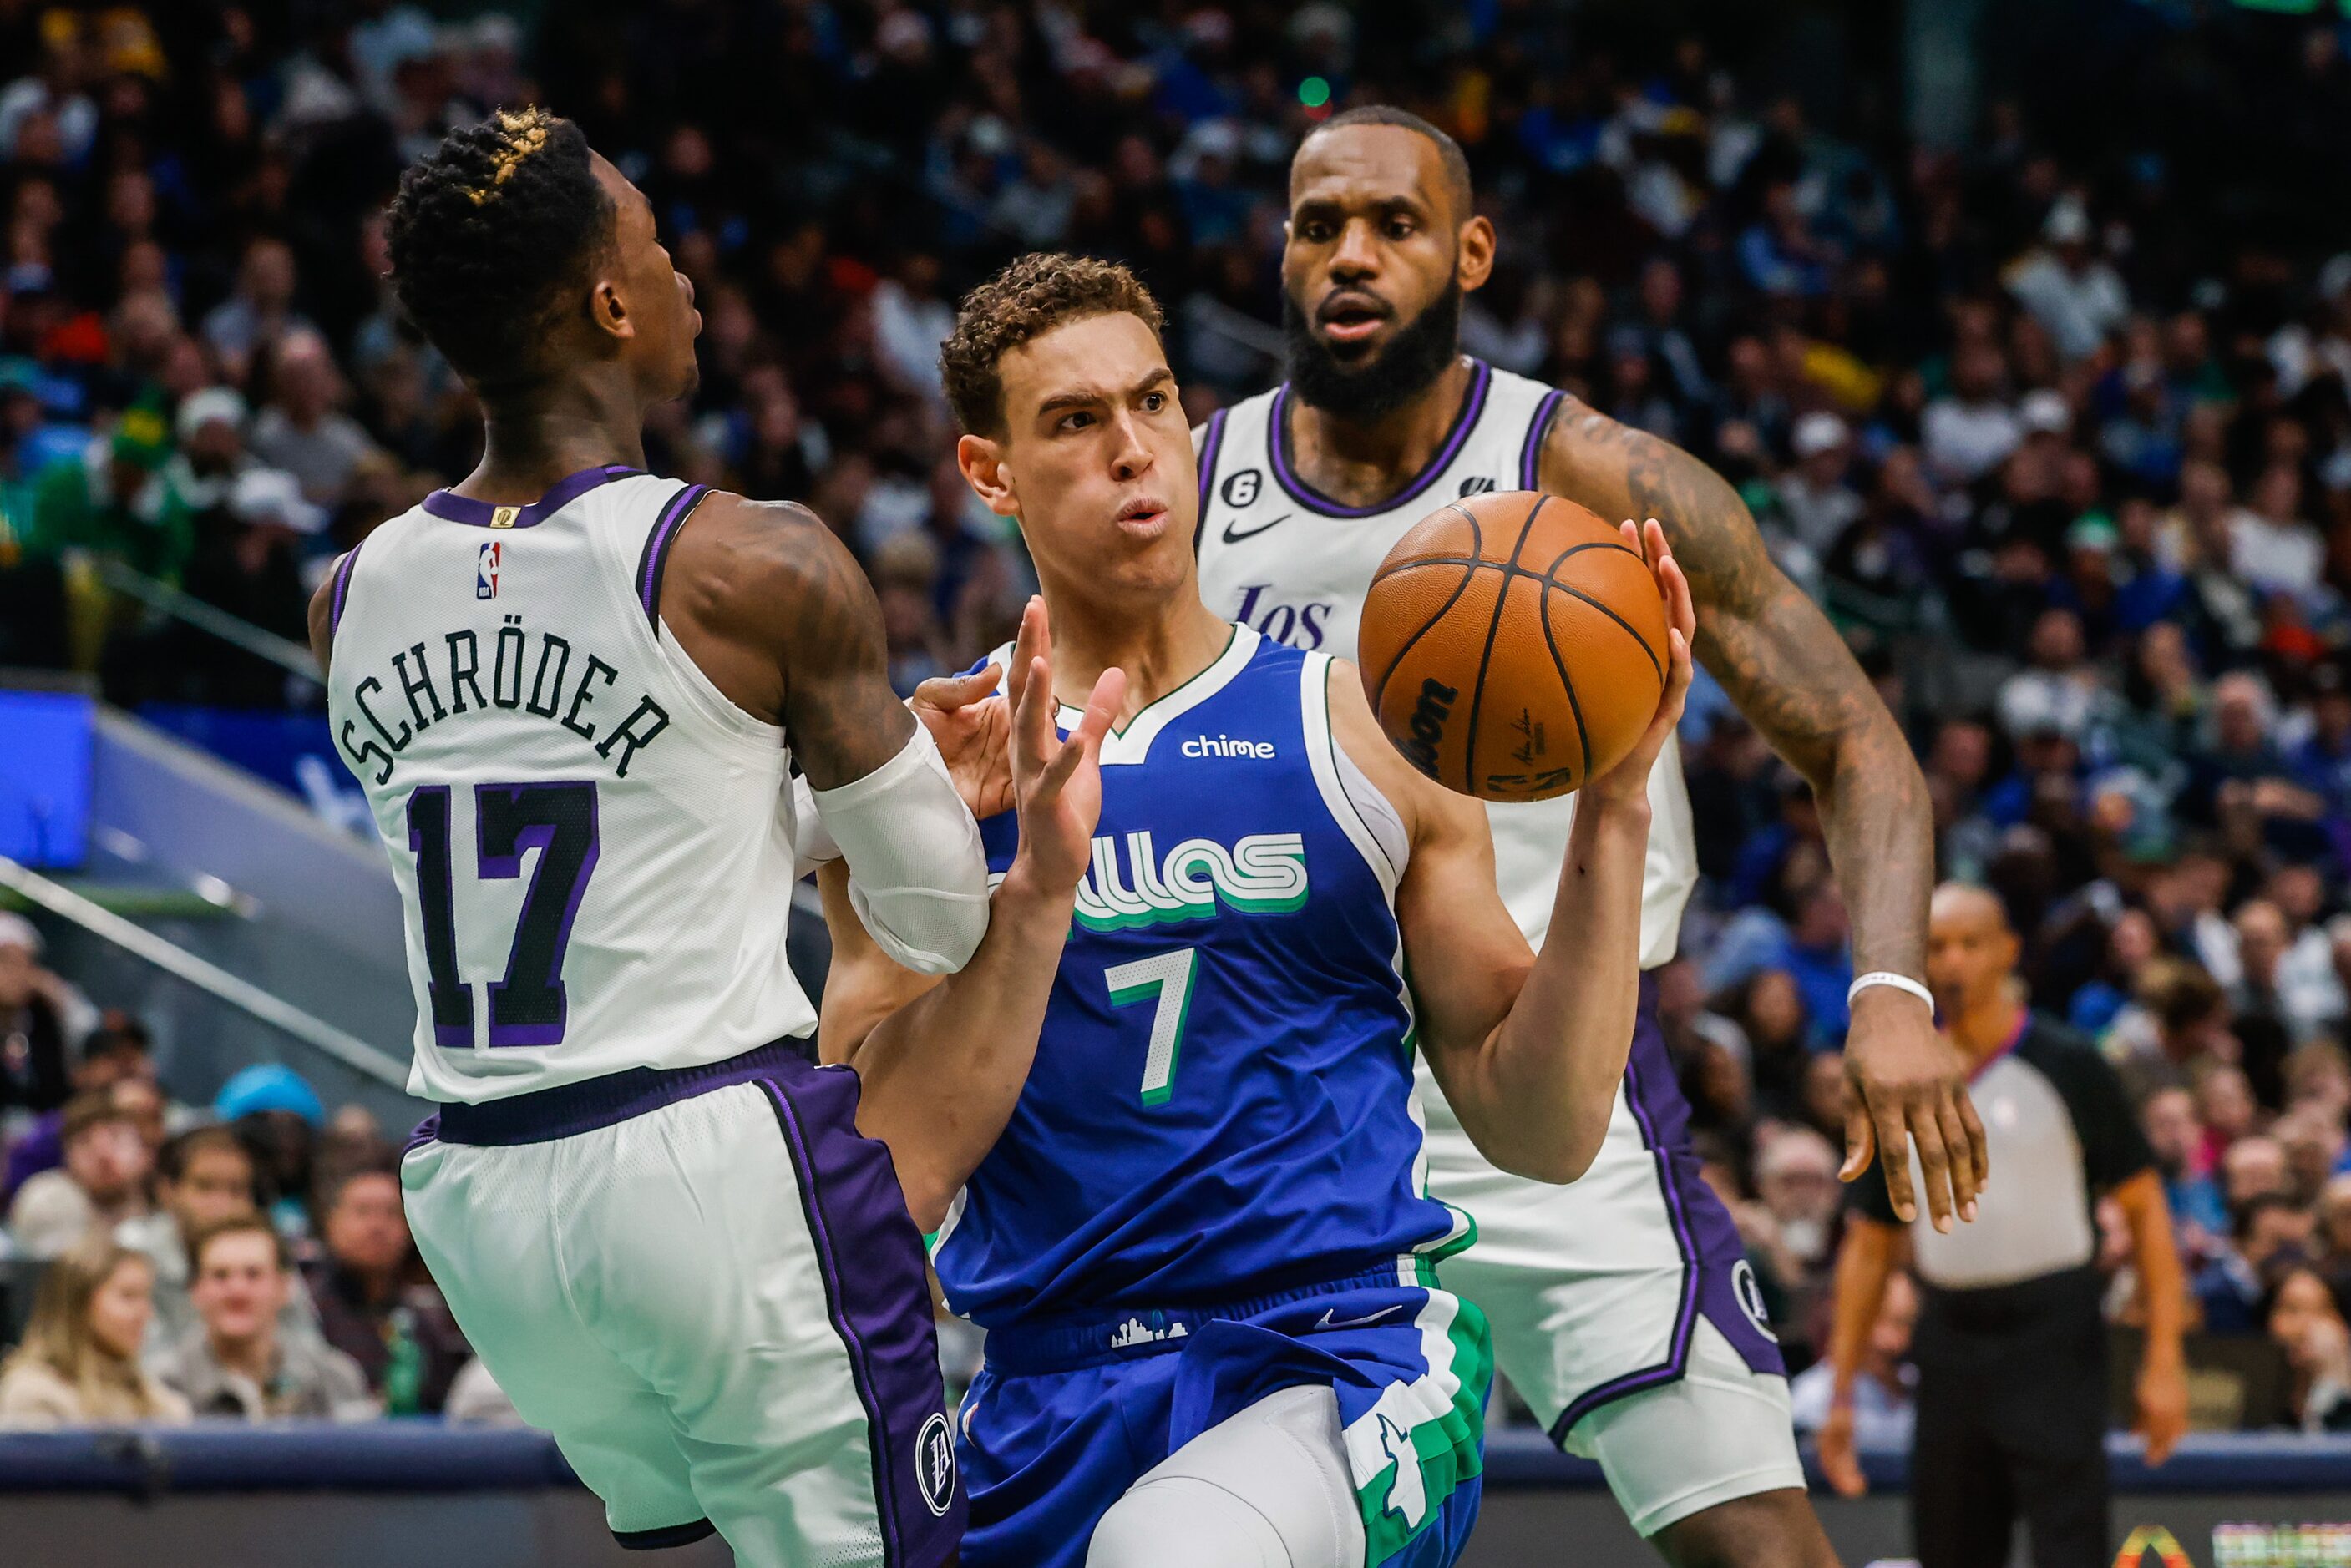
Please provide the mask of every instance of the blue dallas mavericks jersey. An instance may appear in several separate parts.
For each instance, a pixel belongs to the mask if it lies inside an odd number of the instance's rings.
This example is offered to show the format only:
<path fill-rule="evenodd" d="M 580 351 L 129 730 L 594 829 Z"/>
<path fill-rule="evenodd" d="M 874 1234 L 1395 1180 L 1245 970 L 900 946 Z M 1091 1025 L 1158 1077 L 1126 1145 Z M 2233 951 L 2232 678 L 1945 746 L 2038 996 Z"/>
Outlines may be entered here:
<path fill-rule="evenodd" d="M 952 1308 L 989 1328 L 1045 1326 L 1063 1314 L 1136 1306 L 1122 1333 L 1149 1338 L 1153 1306 L 1227 1303 L 1359 1273 L 1459 1240 L 1468 1222 L 1425 1195 L 1420 1116 L 1413 1096 L 1413 1019 L 1402 981 L 1393 891 L 1405 853 L 1401 824 L 1332 740 L 1325 691 L 1330 659 L 1267 640 L 1243 626 L 1209 670 L 1138 714 L 1103 749 L 1102 818 L 1030 1075 L 1005 1133 L 966 1186 L 939 1236 L 934 1261 Z M 992 872 L 1008 869 L 1018 841 L 1014 815 L 981 823 Z"/>

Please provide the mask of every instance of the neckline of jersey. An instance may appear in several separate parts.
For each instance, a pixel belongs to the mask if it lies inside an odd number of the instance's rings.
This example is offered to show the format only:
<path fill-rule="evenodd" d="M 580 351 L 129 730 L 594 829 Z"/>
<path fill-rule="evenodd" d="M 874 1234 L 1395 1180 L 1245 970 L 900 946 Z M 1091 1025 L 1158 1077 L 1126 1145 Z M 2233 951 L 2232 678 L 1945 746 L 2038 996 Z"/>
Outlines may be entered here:
<path fill-rule="evenodd" d="M 1288 424 L 1290 385 L 1287 381 L 1277 389 L 1270 413 L 1269 449 L 1275 479 L 1294 502 L 1320 514 L 1343 519 L 1361 519 L 1375 516 L 1408 504 L 1428 490 L 1456 460 L 1482 413 L 1491 381 L 1491 365 L 1473 356 L 1468 356 L 1472 370 L 1471 380 L 1443 444 L 1422 469 L 1395 495 L 1368 506 L 1350 507 L 1318 491 L 1295 471 L 1290 459 Z"/>
<path fill-rule="evenodd" d="M 611 481 L 645 472 L 621 464 L 608 464 L 583 469 L 559 480 L 537 499 L 526 504 L 496 504 L 457 494 L 445 487 L 431 493 L 422 504 L 423 510 L 437 517 L 472 526 L 503 528 L 533 526 L 585 493 Z"/>
<path fill-rule="evenodd" d="M 2000 1062 L 2013 1053 L 2030 1030 L 2033 1019 L 2030 1007 L 2021 1007 L 2017 1023 L 2003 1044 L 1970 1070 L 1970 1080 L 1972 1084 Z"/>
<path fill-rule="evenodd" d="M 1253 656 L 1261 639 L 1254 630 L 1238 623 L 1231 623 L 1227 644 L 1209 665 L 1137 711 L 1123 727 L 1113 727 L 1106 737 L 1101 762 L 1105 764 L 1143 761 L 1157 733 L 1176 718 L 1217 694 Z M 1083 715 L 1083 710 L 1059 703 L 1059 722 L 1065 731 L 1072 730 Z"/>

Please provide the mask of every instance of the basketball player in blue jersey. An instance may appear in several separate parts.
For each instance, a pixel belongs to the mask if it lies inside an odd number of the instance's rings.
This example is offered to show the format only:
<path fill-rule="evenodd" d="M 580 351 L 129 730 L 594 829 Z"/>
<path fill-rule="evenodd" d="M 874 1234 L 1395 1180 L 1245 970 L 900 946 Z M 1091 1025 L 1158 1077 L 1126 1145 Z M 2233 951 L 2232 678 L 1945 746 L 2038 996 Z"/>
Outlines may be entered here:
<path fill-rule="evenodd" d="M 974 952 L 986 923 L 986 868 L 976 826 L 925 731 L 890 691 L 879 605 L 848 555 L 816 517 L 643 472 L 643 416 L 695 384 L 694 293 L 659 241 L 648 201 L 566 121 L 527 109 L 457 131 L 406 173 L 388 219 L 393 284 L 406 313 L 457 369 L 485 409 L 486 454 L 470 476 L 382 525 L 340 562 L 310 608 L 336 742 L 367 792 L 402 900 L 418 1015 L 410 1091 L 441 1105 L 405 1152 L 401 1175 L 413 1234 L 473 1345 L 526 1420 L 550 1430 L 625 1547 L 674 1546 L 717 1532 L 754 1568 L 931 1568 L 953 1561 L 963 1521 L 919 1244 L 882 1145 L 858 1133 L 854 1074 L 809 1066 L 791 1040 L 817 1024 L 785 957 L 800 817 L 787 771 L 796 760 L 874 942 L 918 970 L 951 971 Z M 1015 795 L 1049 846 L 1083 748 L 1051 779 L 1024 769 Z M 1059 836 L 1083 850 L 1084 819 Z"/>
<path fill-rule="evenodd" d="M 1634 1023 L 1648 773 L 1679 712 L 1689 676 L 1687 590 L 1652 524 L 1645 542 L 1673 627 L 1668 686 L 1649 730 L 1622 767 L 1592 781 L 1553 882 L 1555 941 L 1532 953 L 1499 897 L 1483 813 L 1418 774 L 1378 730 L 1353 666 L 1231 624 L 1200 601 L 1191 550 L 1197 479 L 1154 301 L 1123 267 L 1061 256 L 1029 256 L 968 297 L 942 357 L 967 480 L 995 512 L 1019 519 L 1044 587 L 1015 648 L 968 685 L 1008 676 L 1040 753 L 1054 744 L 1037 691 L 1092 703 L 1061 718 L 1082 739 L 1116 713 L 1099 752 L 1100 820 L 1082 877 L 1039 877 L 1024 824 L 997 813 L 981 823 L 999 886 L 988 935 L 967 969 L 941 983 L 905 971 L 864 937 L 827 873 L 836 958 L 824 998 L 824 1054 L 856 1064 L 951 1306 L 987 1328 L 987 1361 L 962 1412 L 970 1568 L 1428 1568 L 1453 1561 L 1475 1516 L 1490 1360 L 1482 1317 L 1440 1287 L 1436 1265 L 1469 1239 L 1468 1220 L 1427 1196 L 1412 1061 L 1425 1055 L 1476 1145 L 1500 1167 L 1544 1182 L 1577 1178 L 1604 1135 Z M 1115 668 L 1126 684 L 1107 699 L 1097 674 Z M 1005 721 L 997 700 L 957 711 Z"/>
<path fill-rule="evenodd" d="M 1468 167 L 1452 139 L 1412 114 L 1372 107 L 1339 114 L 1308 136 L 1293 161 L 1284 271 L 1290 380 L 1215 416 L 1200 431 L 1199 578 L 1209 607 L 1301 647 L 1352 653 L 1365 592 L 1383 556 L 1420 517 L 1456 495 L 1516 488 L 1553 492 L 1608 516 L 1656 517 L 1688 575 L 1697 609 L 1696 652 L 1750 722 L 1813 784 L 1852 920 L 1857 979 L 1845 1058 L 1853 1091 L 1844 1178 L 1859 1177 L 1877 1149 L 1896 1212 L 1915 1213 L 1907 1145 L 1917 1143 L 1934 1223 L 1971 1216 L 1985 1155 L 1959 1058 L 1937 1038 L 1922 975 L 1933 842 L 1923 780 L 1899 730 L 1825 618 L 1771 564 L 1744 504 L 1717 475 L 1673 446 L 1609 420 L 1569 395 L 1462 356 L 1458 339 L 1463 293 L 1484 284 L 1495 258 L 1495 231 L 1473 208 Z M 1499 1367 L 1565 1449 L 1598 1459 L 1627 1518 L 1674 1564 L 1824 1563 L 1833 1555 L 1808 1503 L 1790 1425 L 1783 1368 L 1729 1217 L 1701 1179 L 1646 984 L 1640 1027 L 1609 1133 L 1589 1174 L 1571 1188 L 1529 1184 L 1484 1158 L 1440 1099 L 1429 1098 L 1431 1194 L 1476 1216 L 1479 1240 L 1446 1266 L 1445 1280 L 1489 1314 Z M 1649 970 L 1668 961 L 1697 868 L 1677 750 L 1669 744 L 1654 772 L 1641 963 Z M 1541 942 L 1550 919 L 1550 870 L 1583 806 L 1573 799 L 1489 808 L 1502 894 L 1530 940 Z"/>

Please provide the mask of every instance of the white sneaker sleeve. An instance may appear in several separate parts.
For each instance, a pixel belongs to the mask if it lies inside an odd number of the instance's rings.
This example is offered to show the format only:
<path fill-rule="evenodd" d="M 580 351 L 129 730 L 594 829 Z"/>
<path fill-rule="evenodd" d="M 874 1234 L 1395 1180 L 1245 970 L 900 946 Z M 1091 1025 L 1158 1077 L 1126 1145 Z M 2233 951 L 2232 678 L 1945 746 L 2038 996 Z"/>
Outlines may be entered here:
<path fill-rule="evenodd" d="M 806 790 L 809 810 L 796 817 L 796 854 L 803 861 L 838 857 L 849 863 L 851 901 L 867 931 L 893 961 L 920 973 L 955 972 L 968 961 L 986 932 L 989 903 L 986 859 L 977 824 L 959 796 L 928 731 L 917 722 L 914 736 L 898 754 L 872 773 L 833 790 L 815 790 L 796 779 L 795 791 Z"/>

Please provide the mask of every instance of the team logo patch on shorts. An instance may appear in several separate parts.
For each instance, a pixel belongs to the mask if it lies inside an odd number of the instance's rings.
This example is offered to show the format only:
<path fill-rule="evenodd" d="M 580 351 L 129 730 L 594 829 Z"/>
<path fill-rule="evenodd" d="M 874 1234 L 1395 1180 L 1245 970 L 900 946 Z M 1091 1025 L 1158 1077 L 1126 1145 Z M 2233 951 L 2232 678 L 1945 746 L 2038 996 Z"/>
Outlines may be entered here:
<path fill-rule="evenodd" d="M 946 1415 L 935 1411 L 926 1420 L 918 1433 L 916 1460 L 917 1480 L 925 1501 L 935 1516 L 946 1516 L 956 1490 L 956 1462 L 953 1439 Z"/>
<path fill-rule="evenodd" d="M 1777 1344 L 1777 1336 L 1771 1324 L 1757 1276 L 1750 1262 L 1742 1257 L 1733 1267 L 1731 1277 L 1732 1291 L 1741 1310 L 1755 1328 L 1768 1339 Z"/>

